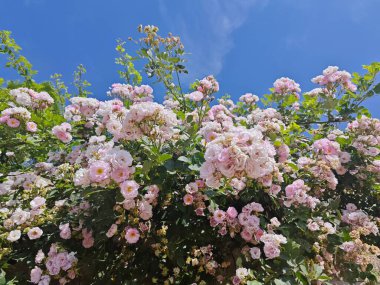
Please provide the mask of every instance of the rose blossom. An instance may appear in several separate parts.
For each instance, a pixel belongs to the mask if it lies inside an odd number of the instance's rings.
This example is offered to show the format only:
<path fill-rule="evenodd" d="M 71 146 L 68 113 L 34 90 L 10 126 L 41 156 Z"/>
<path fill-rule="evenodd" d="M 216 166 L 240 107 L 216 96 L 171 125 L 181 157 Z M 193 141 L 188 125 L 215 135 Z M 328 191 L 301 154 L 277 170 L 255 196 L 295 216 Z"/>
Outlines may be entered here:
<path fill-rule="evenodd" d="M 130 228 L 126 231 L 125 238 L 129 244 L 132 244 L 137 243 L 140 237 L 139 231 L 137 229 L 133 228 Z"/>
<path fill-rule="evenodd" d="M 134 198 L 138 195 L 138 191 L 139 185 L 133 180 L 127 180 L 120 184 L 120 187 L 121 193 L 124 197 L 125 199 L 129 199 Z"/>
<path fill-rule="evenodd" d="M 184 204 L 187 205 L 191 205 L 193 202 L 193 196 L 189 194 L 186 194 L 183 198 Z"/>
<path fill-rule="evenodd" d="M 226 213 L 223 211 L 218 209 L 218 210 L 215 211 L 213 217 L 218 224 L 223 222 L 225 219 Z"/>
<path fill-rule="evenodd" d="M 21 231 L 19 230 L 14 230 L 10 232 L 7 238 L 8 241 L 14 242 L 18 240 L 19 238 L 20 240 L 21 235 Z"/>
<path fill-rule="evenodd" d="M 280 254 L 280 250 L 275 244 L 271 243 L 266 243 L 264 246 L 264 252 L 266 256 L 268 259 L 272 259 L 278 257 Z"/>
<path fill-rule="evenodd" d="M 44 204 L 45 206 L 46 199 L 42 197 L 38 196 L 34 198 L 30 203 L 31 208 L 34 210 L 39 208 L 43 206 Z"/>
<path fill-rule="evenodd" d="M 239 268 L 237 269 L 236 270 L 236 276 L 240 278 L 240 279 L 244 279 L 247 275 L 248 276 L 249 273 L 247 269 L 245 268 Z"/>
<path fill-rule="evenodd" d="M 254 259 L 259 259 L 261 255 L 261 252 L 259 248 L 257 247 L 252 247 L 249 252 L 250 252 L 250 254 L 253 260 Z"/>
<path fill-rule="evenodd" d="M 69 224 L 70 223 L 65 223 L 67 224 L 62 224 L 59 226 L 60 232 L 60 236 L 62 239 L 66 239 L 66 240 L 71 238 L 71 230 Z"/>
<path fill-rule="evenodd" d="M 37 124 L 33 122 L 28 122 L 27 121 L 26 126 L 27 131 L 32 132 L 36 132 L 37 130 Z"/>
<path fill-rule="evenodd" d="M 351 242 L 345 242 L 339 246 L 340 248 L 346 252 L 350 252 L 354 250 L 355 248 L 356 247 L 354 242 L 350 241 Z"/>
<path fill-rule="evenodd" d="M 43 231 L 38 227 L 34 227 L 30 229 L 27 234 L 30 240 L 32 240 L 40 238 L 43 233 Z"/>
<path fill-rule="evenodd" d="M 39 285 L 49 285 L 50 283 L 51 278 L 50 277 L 49 275 L 43 275 L 42 277 L 41 275 L 41 279 L 38 284 Z"/>
<path fill-rule="evenodd" d="M 96 182 L 100 182 L 108 178 L 110 170 L 110 166 L 107 162 L 101 161 L 95 161 L 90 165 L 89 172 L 89 176 L 92 181 Z"/>
<path fill-rule="evenodd" d="M 37 254 L 35 258 L 35 262 L 37 263 L 41 263 L 42 261 L 45 257 L 45 255 L 41 249 L 37 252 Z"/>
<path fill-rule="evenodd" d="M 117 231 L 117 226 L 116 224 L 112 224 L 110 228 L 108 230 L 106 234 L 107 237 L 110 238 L 115 235 L 115 234 Z"/>
<path fill-rule="evenodd" d="M 20 121 L 14 118 L 9 118 L 7 121 L 7 125 L 12 128 L 16 128 L 20 125 Z"/>
<path fill-rule="evenodd" d="M 111 177 L 115 182 L 120 183 L 124 181 L 129 178 L 130 173 L 128 167 L 116 167 L 111 173 Z"/>
<path fill-rule="evenodd" d="M 202 100 L 204 96 L 202 92 L 198 91 L 194 91 L 194 92 L 185 95 L 185 98 L 188 98 L 189 100 L 197 102 Z"/>
<path fill-rule="evenodd" d="M 31 270 L 31 274 L 30 281 L 35 284 L 38 284 L 41 278 L 42 272 L 42 270 L 38 267 L 36 266 Z"/>
<path fill-rule="evenodd" d="M 227 212 L 226 212 L 228 217 L 232 219 L 236 218 L 238 214 L 237 210 L 233 207 L 229 207 L 227 210 Z"/>

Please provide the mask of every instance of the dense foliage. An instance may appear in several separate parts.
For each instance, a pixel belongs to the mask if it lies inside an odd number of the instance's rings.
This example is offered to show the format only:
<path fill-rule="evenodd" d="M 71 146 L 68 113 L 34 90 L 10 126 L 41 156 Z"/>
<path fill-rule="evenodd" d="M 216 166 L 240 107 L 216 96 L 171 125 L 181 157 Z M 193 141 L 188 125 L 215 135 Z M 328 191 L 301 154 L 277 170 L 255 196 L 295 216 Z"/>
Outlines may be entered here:
<path fill-rule="evenodd" d="M 102 101 L 90 97 L 89 84 L 84 78 L 86 70 L 80 65 L 74 74 L 75 95 L 70 94 L 58 73 L 46 82 L 38 83 L 33 80 L 34 71 L 28 60 L 20 55 L 20 48 L 6 30 L 0 33 L 0 52 L 8 57 L 8 66 L 19 72 L 21 81 L 1 80 L 0 97 L 0 236 L 1 284 L 250 284 L 329 284 L 338 280 L 376 284 L 380 283 L 379 236 L 380 121 L 372 117 L 361 103 L 380 92 L 376 77 L 380 69 L 380 62 L 364 66 L 364 74 L 351 74 L 332 65 L 312 80 L 319 88 L 302 94 L 299 84 L 288 78 L 279 78 L 262 100 L 250 93 L 241 96 L 237 103 L 225 96 L 215 100 L 220 85 L 212 75 L 196 81 L 186 90 L 180 85 L 181 74 L 186 73 L 183 45 L 176 36 L 159 37 L 156 26 L 139 27 L 142 39 L 134 41 L 140 45 L 136 56 L 127 55 L 124 41 L 118 40 L 116 63 L 121 66 L 120 75 L 125 82 L 112 85 L 109 92 L 110 100 Z M 140 84 L 146 78 L 153 78 L 166 89 L 164 104 L 155 103 L 152 87 Z"/>

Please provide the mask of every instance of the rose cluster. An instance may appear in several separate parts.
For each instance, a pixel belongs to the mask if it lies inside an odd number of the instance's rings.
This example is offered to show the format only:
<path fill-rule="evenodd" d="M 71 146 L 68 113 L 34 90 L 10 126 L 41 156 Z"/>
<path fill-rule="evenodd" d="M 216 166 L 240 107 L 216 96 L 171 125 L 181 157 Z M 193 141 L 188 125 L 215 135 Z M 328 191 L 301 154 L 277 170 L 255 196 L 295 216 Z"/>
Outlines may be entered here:
<path fill-rule="evenodd" d="M 222 134 L 206 145 L 205 157 L 205 161 L 202 166 L 200 172 L 200 177 L 205 180 L 207 186 L 217 188 L 224 182 L 225 183 L 234 178 L 240 179 L 246 177 L 256 180 L 266 186 L 270 186 L 274 179 L 281 180 L 281 176 L 279 172 L 274 158 L 276 151 L 269 141 L 265 140 L 261 132 L 255 129 L 247 129 L 242 127 Z"/>
<path fill-rule="evenodd" d="M 153 95 L 153 90 L 149 85 L 133 86 L 126 84 L 125 84 L 116 83 L 112 84 L 111 89 L 108 94 L 111 96 L 115 96 L 120 97 L 120 98 L 129 100 L 133 103 L 145 102 L 149 102 L 153 101 L 154 96 Z"/>

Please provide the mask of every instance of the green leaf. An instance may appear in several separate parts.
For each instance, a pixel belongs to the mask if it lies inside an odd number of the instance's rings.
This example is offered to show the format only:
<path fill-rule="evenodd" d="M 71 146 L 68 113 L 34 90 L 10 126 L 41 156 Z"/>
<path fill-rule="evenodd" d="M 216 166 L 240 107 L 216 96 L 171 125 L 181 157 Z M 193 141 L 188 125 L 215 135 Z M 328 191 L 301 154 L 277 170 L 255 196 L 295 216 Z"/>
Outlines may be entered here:
<path fill-rule="evenodd" d="M 373 90 L 376 94 L 380 94 L 380 83 L 378 83 L 373 89 Z"/>
<path fill-rule="evenodd" d="M 172 155 L 170 154 L 164 153 L 166 154 L 162 154 L 158 157 L 158 161 L 159 163 L 163 163 L 168 160 L 172 158 Z"/>
<path fill-rule="evenodd" d="M 146 173 L 144 174 L 148 173 L 153 166 L 154 163 L 152 162 L 154 161 L 148 160 L 143 163 L 142 173 Z"/>
<path fill-rule="evenodd" d="M 184 156 L 181 156 L 176 160 L 180 161 L 185 162 L 190 164 L 191 162 L 192 161 L 188 158 Z"/>
<path fill-rule="evenodd" d="M 191 165 L 190 164 L 189 169 L 195 171 L 199 171 L 200 170 L 200 166 L 198 165 Z"/>
<path fill-rule="evenodd" d="M 243 261 L 241 257 L 239 256 L 236 260 L 236 265 L 237 269 L 238 267 L 242 267 Z"/>

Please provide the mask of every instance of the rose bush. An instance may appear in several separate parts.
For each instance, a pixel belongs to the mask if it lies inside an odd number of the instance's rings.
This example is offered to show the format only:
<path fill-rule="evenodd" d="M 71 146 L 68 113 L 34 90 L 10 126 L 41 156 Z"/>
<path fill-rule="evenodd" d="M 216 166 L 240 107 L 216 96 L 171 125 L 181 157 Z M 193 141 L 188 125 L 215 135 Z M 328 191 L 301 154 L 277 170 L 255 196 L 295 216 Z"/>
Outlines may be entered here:
<path fill-rule="evenodd" d="M 364 66 L 365 74 L 351 74 L 332 65 L 312 80 L 320 87 L 302 94 L 299 84 L 286 77 L 278 79 L 260 104 L 257 96 L 249 93 L 242 95 L 236 103 L 226 96 L 215 99 L 220 85 L 212 75 L 193 83 L 188 90 L 183 89 L 179 80 L 182 73 L 187 73 L 184 64 L 184 48 L 179 38 L 171 35 L 162 38 L 154 25 L 138 28 L 143 35 L 136 58 L 126 53 L 124 42 L 118 41 L 116 63 L 122 66 L 121 77 L 127 82 L 112 85 L 108 94 L 115 97 L 105 101 L 88 97 L 88 82 L 82 79 L 85 69 L 81 65 L 76 72 L 74 82 L 78 92 L 72 97 L 58 75 L 53 76 L 52 82 L 36 83 L 32 78 L 34 73 L 29 62 L 19 54 L 19 48 L 8 32 L 1 32 L 0 52 L 8 55 L 8 66 L 17 69 L 23 81 L 7 81 L 0 90 L 1 175 L 0 180 L 0 231 L 2 284 L 250 284 L 329 284 L 335 280 L 373 284 L 380 282 L 379 235 L 380 121 L 372 117 L 362 103 L 380 92 L 380 86 L 376 81 L 380 63 Z M 147 85 L 141 85 L 143 77 L 135 66 L 136 59 L 148 78 L 153 77 L 165 87 L 166 96 L 162 104 L 154 102 L 154 89 Z"/>

